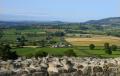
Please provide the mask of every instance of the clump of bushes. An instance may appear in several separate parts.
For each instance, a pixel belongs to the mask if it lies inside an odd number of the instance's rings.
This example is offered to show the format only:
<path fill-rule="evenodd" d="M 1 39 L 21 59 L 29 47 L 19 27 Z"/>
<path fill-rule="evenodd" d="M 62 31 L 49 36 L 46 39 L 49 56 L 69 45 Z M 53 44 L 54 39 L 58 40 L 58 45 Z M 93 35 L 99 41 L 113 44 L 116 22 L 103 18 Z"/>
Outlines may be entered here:
<path fill-rule="evenodd" d="M 69 57 L 74 56 L 76 57 L 77 56 L 73 49 L 70 49 L 66 51 L 65 50 L 64 55 Z"/>
<path fill-rule="evenodd" d="M 90 44 L 89 46 L 90 50 L 92 50 L 96 47 L 95 46 L 94 44 Z"/>

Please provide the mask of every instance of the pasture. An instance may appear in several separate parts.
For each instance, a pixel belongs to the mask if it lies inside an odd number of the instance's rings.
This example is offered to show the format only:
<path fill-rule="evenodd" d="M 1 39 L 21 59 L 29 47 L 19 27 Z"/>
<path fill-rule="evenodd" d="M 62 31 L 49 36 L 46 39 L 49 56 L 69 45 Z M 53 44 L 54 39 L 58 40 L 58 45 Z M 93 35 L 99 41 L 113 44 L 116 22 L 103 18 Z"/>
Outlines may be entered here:
<path fill-rule="evenodd" d="M 112 55 L 109 55 L 105 53 L 104 47 L 100 46 L 96 46 L 94 50 L 90 50 L 88 46 L 75 46 L 74 49 L 75 53 L 76 51 L 77 56 L 82 57 L 98 57 L 105 58 L 114 57 L 112 58 L 116 57 L 120 57 L 120 48 L 117 49 L 117 51 L 112 51 Z"/>
<path fill-rule="evenodd" d="M 32 48 L 28 47 L 30 48 L 15 48 L 11 50 L 16 51 L 19 56 L 28 56 L 32 54 L 34 54 L 39 51 L 40 53 L 41 51 L 44 52 L 42 51 L 49 53 L 51 55 L 61 56 L 64 55 L 64 52 L 70 49 L 74 49 L 72 48 L 50 48 L 46 47 L 42 48 Z"/>
<path fill-rule="evenodd" d="M 46 47 L 42 48 L 31 48 L 33 47 L 29 48 L 31 47 L 27 48 L 29 47 L 23 48 L 15 48 L 11 50 L 16 51 L 19 56 L 25 56 L 30 57 L 30 56 L 35 54 L 36 53 L 45 51 L 44 52 L 51 54 L 49 55 L 60 56 L 64 56 L 64 52 L 70 49 L 73 49 L 77 56 L 80 57 L 96 57 L 107 58 L 112 57 L 112 58 L 116 57 L 120 57 L 120 47 L 117 51 L 113 51 L 112 54 L 113 55 L 109 55 L 105 53 L 104 47 L 101 47 L 97 46 L 94 50 L 90 50 L 89 47 L 85 46 L 81 46 L 77 47 L 79 46 L 73 46 L 75 47 L 67 48 L 50 48 Z"/>

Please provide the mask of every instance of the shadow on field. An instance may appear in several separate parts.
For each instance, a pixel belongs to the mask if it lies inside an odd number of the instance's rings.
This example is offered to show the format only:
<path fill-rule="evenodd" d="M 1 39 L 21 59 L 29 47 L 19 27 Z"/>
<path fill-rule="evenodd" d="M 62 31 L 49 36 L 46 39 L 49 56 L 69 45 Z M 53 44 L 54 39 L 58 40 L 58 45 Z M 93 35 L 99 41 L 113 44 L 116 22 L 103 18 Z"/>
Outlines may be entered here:
<path fill-rule="evenodd" d="M 120 55 L 120 54 L 111 54 L 114 55 Z"/>

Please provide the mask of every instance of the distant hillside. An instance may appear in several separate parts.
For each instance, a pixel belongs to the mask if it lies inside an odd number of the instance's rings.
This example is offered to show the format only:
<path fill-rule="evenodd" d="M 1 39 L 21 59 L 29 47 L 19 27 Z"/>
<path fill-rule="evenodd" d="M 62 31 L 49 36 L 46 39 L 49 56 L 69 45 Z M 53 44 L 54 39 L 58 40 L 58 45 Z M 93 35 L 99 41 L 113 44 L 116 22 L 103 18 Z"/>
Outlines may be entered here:
<path fill-rule="evenodd" d="M 30 26 L 34 24 L 39 25 L 52 25 L 65 24 L 65 22 L 57 21 L 39 21 L 41 22 L 37 21 L 0 21 L 0 26 Z"/>
<path fill-rule="evenodd" d="M 91 24 L 104 25 L 108 25 L 119 24 L 120 26 L 120 17 L 110 17 L 112 18 L 107 18 L 99 20 L 91 20 L 83 23 L 86 24 Z"/>
<path fill-rule="evenodd" d="M 66 24 L 72 24 L 73 25 L 77 23 L 73 23 L 58 21 L 0 21 L 0 26 L 30 26 L 34 24 L 35 25 L 53 25 Z M 114 26 L 112 25 L 116 26 L 114 25 L 119 26 L 120 24 L 120 17 L 110 17 L 112 18 L 107 18 L 99 20 L 91 20 L 86 22 L 80 23 L 84 25 L 85 23 L 85 25 L 87 24 L 90 25 L 88 24 L 93 25 L 91 24 L 100 25 L 107 25 L 107 26 L 111 25 Z M 79 24 L 78 22 L 77 24 Z"/>

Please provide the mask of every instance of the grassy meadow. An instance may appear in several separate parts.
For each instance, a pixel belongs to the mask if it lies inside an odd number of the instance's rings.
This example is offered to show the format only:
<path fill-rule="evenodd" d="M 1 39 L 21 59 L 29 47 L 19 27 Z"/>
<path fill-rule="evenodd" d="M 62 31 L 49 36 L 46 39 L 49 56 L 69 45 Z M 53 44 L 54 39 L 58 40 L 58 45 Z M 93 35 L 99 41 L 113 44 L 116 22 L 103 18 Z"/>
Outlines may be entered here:
<path fill-rule="evenodd" d="M 82 57 L 87 57 L 85 56 L 90 57 L 88 56 L 95 57 L 99 57 L 103 58 L 103 57 L 107 58 L 112 57 L 120 57 L 120 47 L 117 51 L 113 51 L 112 55 L 110 55 L 106 54 L 103 47 L 97 47 L 93 50 L 90 50 L 88 46 L 83 46 L 77 47 L 79 46 L 75 46 L 71 48 L 15 48 L 11 50 L 16 51 L 19 56 L 28 56 L 29 57 L 32 53 L 33 55 L 38 52 L 44 52 L 42 51 L 49 53 L 50 55 L 59 56 L 63 56 L 65 51 L 70 50 L 68 49 L 73 49 L 77 56 Z"/>
<path fill-rule="evenodd" d="M 28 56 L 32 54 L 34 55 L 36 52 L 42 52 L 40 51 L 44 52 L 42 51 L 49 53 L 50 55 L 61 56 L 65 53 L 64 52 L 70 49 L 74 49 L 72 48 L 13 48 L 15 49 L 12 49 L 16 51 L 18 55 L 23 56 Z"/>

